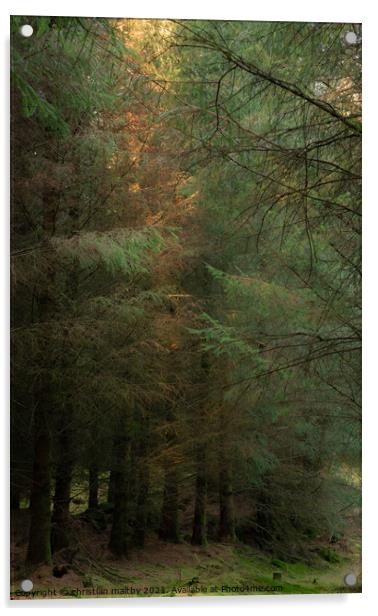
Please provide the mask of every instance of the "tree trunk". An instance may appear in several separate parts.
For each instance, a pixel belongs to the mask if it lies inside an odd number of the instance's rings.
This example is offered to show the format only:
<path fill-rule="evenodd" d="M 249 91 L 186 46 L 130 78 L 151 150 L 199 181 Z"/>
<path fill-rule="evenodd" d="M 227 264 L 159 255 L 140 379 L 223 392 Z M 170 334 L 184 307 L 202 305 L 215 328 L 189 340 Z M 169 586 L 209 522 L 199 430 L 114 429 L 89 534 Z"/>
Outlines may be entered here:
<path fill-rule="evenodd" d="M 149 469 L 146 458 L 148 453 L 149 431 L 149 426 L 148 419 L 142 417 L 141 422 L 139 445 L 139 450 L 138 465 L 139 469 L 138 478 L 138 492 L 136 508 L 136 517 L 135 524 L 134 541 L 137 546 L 142 547 L 144 546 L 148 515 L 148 498 L 150 478 L 149 475 Z"/>
<path fill-rule="evenodd" d="M 198 455 L 196 481 L 196 491 L 194 517 L 191 543 L 194 545 L 207 545 L 207 519 L 206 512 L 207 490 L 206 467 L 206 458 L 204 449 L 202 447 Z"/>
<path fill-rule="evenodd" d="M 220 437 L 219 448 L 219 523 L 218 536 L 219 540 L 235 540 L 235 534 L 234 507 L 233 498 L 232 471 L 233 446 L 230 437 L 232 432 L 230 422 L 230 416 L 226 408 L 222 405 L 219 420 Z"/>
<path fill-rule="evenodd" d="M 108 503 L 114 505 L 115 493 L 115 482 L 118 463 L 119 434 L 118 435 L 116 431 L 112 441 L 111 463 L 111 467 L 109 475 L 108 483 L 107 500 Z"/>
<path fill-rule="evenodd" d="M 159 532 L 159 536 L 161 539 L 176 542 L 180 542 L 179 531 L 178 506 L 178 482 L 177 469 L 175 465 L 166 464 L 165 475 L 163 501 L 161 516 L 161 522 Z"/>
<path fill-rule="evenodd" d="M 235 535 L 234 510 L 233 501 L 232 481 L 230 465 L 229 461 L 223 461 L 219 476 L 219 498 L 220 508 L 219 531 L 219 540 L 235 540 Z"/>
<path fill-rule="evenodd" d="M 50 464 L 51 442 L 50 426 L 48 420 L 48 411 L 43 403 L 46 402 L 41 394 L 39 400 L 39 404 L 35 410 L 34 425 L 34 452 L 33 475 L 30 502 L 30 521 L 29 540 L 26 561 L 28 565 L 47 564 L 51 564 L 51 509 L 50 486 Z M 44 392 L 48 400 L 48 393 Z"/>
<path fill-rule="evenodd" d="M 11 485 L 10 496 L 10 509 L 14 511 L 19 510 L 20 508 L 20 504 L 21 496 L 20 491 L 18 488 Z"/>
<path fill-rule="evenodd" d="M 121 468 L 115 473 L 114 484 L 115 489 L 114 500 L 114 504 L 113 519 L 109 547 L 115 556 L 128 556 L 129 546 L 128 510 L 127 502 L 128 498 L 127 481 L 125 470 L 125 468 Z M 125 460 L 123 457 L 123 461 L 125 464 Z"/>
<path fill-rule="evenodd" d="M 119 557 L 128 556 L 130 539 L 130 534 L 128 520 L 129 509 L 128 504 L 128 490 L 127 467 L 129 448 L 129 439 L 126 430 L 126 418 L 122 418 L 121 425 L 114 443 L 115 447 L 115 465 L 113 470 L 114 490 L 114 503 L 113 518 L 109 546 L 114 555 Z"/>
<path fill-rule="evenodd" d="M 35 403 L 33 427 L 33 445 L 34 455 L 32 481 L 30 501 L 30 518 L 29 539 L 26 560 L 27 565 L 34 565 L 42 563 L 51 564 L 51 558 L 51 457 L 51 424 L 52 402 L 50 372 L 53 362 L 48 320 L 52 318 L 54 303 L 52 298 L 55 279 L 55 268 L 53 263 L 49 260 L 43 273 L 39 289 L 36 294 L 37 317 L 41 323 L 45 323 L 45 341 L 43 346 L 44 358 L 43 366 L 47 374 L 40 376 L 34 396 Z M 54 200 L 54 192 L 48 190 L 45 195 L 45 206 L 43 219 L 44 245 L 51 251 L 50 239 L 54 232 L 55 221 Z"/>
<path fill-rule="evenodd" d="M 144 546 L 148 515 L 148 504 L 149 482 L 148 470 L 146 469 L 140 479 L 136 511 L 136 518 L 134 539 L 137 546 L 142 547 Z"/>
<path fill-rule="evenodd" d="M 55 552 L 69 545 L 70 541 L 70 513 L 69 513 L 73 464 L 73 436 L 71 428 L 72 414 L 70 410 L 65 417 L 63 415 L 59 426 L 58 453 L 58 457 L 56 467 L 54 501 L 52 519 L 52 528 L 51 539 L 52 551 Z"/>
<path fill-rule="evenodd" d="M 256 514 L 256 523 L 257 525 L 255 533 L 255 541 L 263 548 L 271 547 L 272 540 L 274 540 L 274 535 L 273 528 L 274 530 L 271 505 L 268 493 L 264 490 L 257 495 Z"/>
<path fill-rule="evenodd" d="M 15 462 L 13 462 L 11 457 L 11 464 L 10 487 L 10 510 L 16 510 L 20 509 L 21 492 L 19 482 L 20 482 L 19 475 Z"/>
<path fill-rule="evenodd" d="M 115 473 L 114 466 L 110 471 L 108 483 L 107 502 L 110 504 L 114 504 L 114 497 L 115 487 L 114 489 L 115 483 Z"/>
<path fill-rule="evenodd" d="M 41 278 L 35 294 L 35 300 L 38 322 L 44 324 L 44 335 L 42 341 L 44 359 L 43 366 L 45 373 L 41 375 L 34 397 L 35 401 L 34 418 L 34 455 L 32 485 L 30 501 L 30 519 L 29 540 L 26 560 L 27 564 L 51 563 L 51 470 L 50 466 L 52 445 L 51 440 L 51 417 L 53 410 L 51 384 L 51 370 L 54 364 L 53 349 L 53 339 L 50 333 L 50 323 L 54 316 L 55 304 L 54 300 L 55 272 L 54 251 L 51 245 L 51 239 L 55 232 L 56 204 L 59 197 L 56 190 L 47 186 L 44 196 L 44 203 L 42 227 L 43 233 L 42 243 L 47 254 L 45 265 L 41 270 Z"/>
<path fill-rule="evenodd" d="M 54 499 L 54 505 L 52 519 L 52 530 L 51 539 L 52 551 L 55 552 L 69 545 L 70 541 L 70 516 L 69 511 L 71 487 L 72 470 L 63 460 L 59 460 L 56 476 Z"/>
<path fill-rule="evenodd" d="M 72 426 L 74 418 L 76 382 L 71 388 L 64 407 L 60 413 L 58 425 L 58 453 L 52 522 L 52 535 L 51 539 L 53 552 L 57 551 L 68 546 L 70 542 L 70 515 L 69 511 L 72 477 L 74 465 L 74 440 L 75 434 Z M 79 263 L 76 257 L 71 267 L 69 268 L 65 285 L 67 297 L 73 304 L 77 298 L 79 279 Z M 68 340 L 68 330 L 65 326 L 61 356 L 61 363 L 60 368 L 63 377 L 75 362 L 75 357 L 66 341 Z M 78 222 L 78 209 L 74 207 L 69 210 L 72 234 L 76 231 Z M 66 391 L 62 394 L 67 396 Z"/>
<path fill-rule="evenodd" d="M 89 488 L 88 509 L 94 509 L 98 507 L 98 491 L 99 487 L 98 476 L 98 467 L 96 463 L 91 463 L 89 470 Z"/>

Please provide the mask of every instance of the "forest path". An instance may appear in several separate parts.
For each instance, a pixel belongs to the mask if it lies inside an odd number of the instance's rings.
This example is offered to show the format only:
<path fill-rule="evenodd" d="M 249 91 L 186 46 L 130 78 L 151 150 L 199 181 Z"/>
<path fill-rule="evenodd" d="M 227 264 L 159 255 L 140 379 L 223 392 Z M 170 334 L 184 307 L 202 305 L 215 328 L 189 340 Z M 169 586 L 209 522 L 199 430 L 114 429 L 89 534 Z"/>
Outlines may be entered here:
<path fill-rule="evenodd" d="M 116 560 L 107 554 L 102 560 L 93 557 L 94 542 L 86 547 L 80 543 L 80 556 L 75 558 L 67 573 L 60 578 L 54 577 L 51 567 L 44 566 L 33 573 L 35 595 L 22 598 L 44 599 L 44 594 L 50 598 L 74 598 L 109 597 L 118 598 L 156 596 L 224 595 L 237 594 L 310 594 L 356 592 L 361 592 L 361 563 L 359 558 L 360 546 L 357 532 L 351 527 L 352 535 L 348 537 L 348 542 L 341 541 L 330 548 L 327 554 L 318 555 L 311 565 L 300 562 L 289 563 L 270 557 L 257 549 L 242 543 L 211 543 L 206 547 L 192 546 L 188 543 L 173 544 L 164 542 L 152 537 L 148 539 L 144 548 L 132 551 L 129 559 Z M 345 576 L 352 572 L 357 578 L 357 583 L 349 588 L 345 583 Z M 19 589 L 21 580 L 14 580 L 12 591 Z M 99 534 L 98 543 L 102 540 Z M 21 598 L 14 595 L 14 599 Z"/>

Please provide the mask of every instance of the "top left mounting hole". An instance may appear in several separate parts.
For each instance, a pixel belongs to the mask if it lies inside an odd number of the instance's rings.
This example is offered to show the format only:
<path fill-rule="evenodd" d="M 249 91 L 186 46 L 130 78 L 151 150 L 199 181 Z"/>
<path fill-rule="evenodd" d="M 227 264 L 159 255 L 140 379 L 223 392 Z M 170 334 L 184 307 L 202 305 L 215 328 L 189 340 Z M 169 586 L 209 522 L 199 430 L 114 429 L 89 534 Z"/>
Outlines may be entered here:
<path fill-rule="evenodd" d="M 33 33 L 33 28 L 32 26 L 28 24 L 24 24 L 24 25 L 20 27 L 20 34 L 24 37 L 31 37 Z"/>

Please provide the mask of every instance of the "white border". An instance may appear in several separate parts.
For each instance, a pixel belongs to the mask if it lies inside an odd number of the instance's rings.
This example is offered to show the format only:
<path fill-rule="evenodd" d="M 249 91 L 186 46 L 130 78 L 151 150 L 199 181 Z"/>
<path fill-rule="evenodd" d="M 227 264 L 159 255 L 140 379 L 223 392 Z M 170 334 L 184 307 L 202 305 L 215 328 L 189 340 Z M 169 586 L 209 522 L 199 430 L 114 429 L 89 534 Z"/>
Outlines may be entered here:
<path fill-rule="evenodd" d="M 135 3 L 110 0 L 106 2 L 100 2 L 96 5 L 82 1 L 68 0 L 63 3 L 53 3 L 46 0 L 16 0 L 8 3 L 11 7 L 12 14 L 26 14 L 30 13 L 38 15 L 71 15 L 94 16 L 123 17 L 177 18 L 220 19 L 245 19 L 279 21 L 333 21 L 356 22 L 361 21 L 363 14 L 362 8 L 363 2 L 352 2 L 345 0 L 318 0 L 313 4 L 290 0 L 283 2 L 276 0 L 268 0 L 261 2 L 234 0 L 223 2 L 212 0 L 192 0 L 187 3 L 180 3 L 174 0 L 141 0 Z"/>
<path fill-rule="evenodd" d="M 152 610 L 159 614 L 178 607 L 185 611 L 195 609 L 201 615 L 211 611 L 223 613 L 235 609 L 244 614 L 256 612 L 288 614 L 320 611 L 334 615 L 340 613 L 357 616 L 358 612 L 369 610 L 376 603 L 375 588 L 378 584 L 378 556 L 377 535 L 378 517 L 377 504 L 378 482 L 375 474 L 376 464 L 373 453 L 378 450 L 377 407 L 374 403 L 377 396 L 378 366 L 377 324 L 378 320 L 377 292 L 378 286 L 377 265 L 378 223 L 377 184 L 378 174 L 377 137 L 378 113 L 377 62 L 378 20 L 371 0 L 316 0 L 313 4 L 300 0 L 265 0 L 261 2 L 250 0 L 229 0 L 223 3 L 215 0 L 192 0 L 186 4 L 171 0 L 140 0 L 135 3 L 110 0 L 96 4 L 78 0 L 52 3 L 46 0 L 10 1 L 1 4 L 2 66 L 2 90 L 7 95 L 0 97 L 2 126 L 1 165 L 3 196 L 0 227 L 3 236 L 0 244 L 2 273 L 1 277 L 2 289 L 1 313 L 2 317 L 0 367 L 2 399 L 1 410 L 3 421 L 1 433 L 3 441 L 3 489 L 0 508 L 3 534 L 0 575 L 3 606 L 19 611 L 32 608 L 75 610 L 79 607 L 83 610 L 118 608 L 130 611 Z M 8 369 L 9 355 L 8 335 L 9 321 L 8 297 L 9 289 L 8 263 L 9 219 L 8 213 L 9 203 L 9 14 L 31 14 L 39 15 L 68 15 L 124 17 L 223 19 L 245 19 L 279 21 L 319 21 L 362 22 L 364 56 L 363 73 L 364 129 L 363 150 L 364 164 L 363 203 L 364 249 L 364 341 L 363 364 L 364 404 L 364 490 L 363 595 L 325 595 L 229 597 L 151 599 L 42 601 L 9 602 L 8 471 L 8 436 L 9 422 L 7 418 L 9 399 Z"/>

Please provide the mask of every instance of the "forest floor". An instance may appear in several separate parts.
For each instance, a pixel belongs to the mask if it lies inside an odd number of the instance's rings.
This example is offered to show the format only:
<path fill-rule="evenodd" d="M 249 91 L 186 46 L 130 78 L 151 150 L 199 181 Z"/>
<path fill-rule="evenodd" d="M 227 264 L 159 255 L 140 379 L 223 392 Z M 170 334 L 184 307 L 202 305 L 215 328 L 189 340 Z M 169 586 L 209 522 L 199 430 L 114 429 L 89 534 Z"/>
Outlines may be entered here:
<path fill-rule="evenodd" d="M 131 550 L 129 559 L 115 560 L 107 550 L 107 532 L 100 533 L 87 524 L 80 522 L 78 539 L 75 549 L 68 551 L 71 559 L 67 559 L 67 551 L 56 554 L 53 566 L 43 566 L 32 572 L 27 572 L 21 564 L 26 550 L 25 538 L 19 535 L 17 528 L 25 528 L 25 523 L 13 524 L 11 599 L 68 598 L 170 596 L 251 594 L 307 594 L 361 592 L 361 548 L 359 526 L 355 518 L 355 525 L 351 519 L 351 531 L 347 539 L 332 545 L 310 564 L 301 562 L 290 563 L 275 559 L 256 548 L 242 543 L 221 543 L 209 542 L 208 547 L 195 547 L 186 542 L 175 544 L 163 542 L 154 537 L 149 537 L 144 548 Z M 31 579 L 34 585 L 33 590 L 27 593 L 20 591 L 21 581 L 26 578 Z M 358 580 L 355 585 L 348 587 L 343 580 L 348 573 L 354 573 Z M 64 575 L 57 578 L 53 571 L 54 566 L 63 569 Z M 25 517 L 27 510 L 18 512 Z"/>

